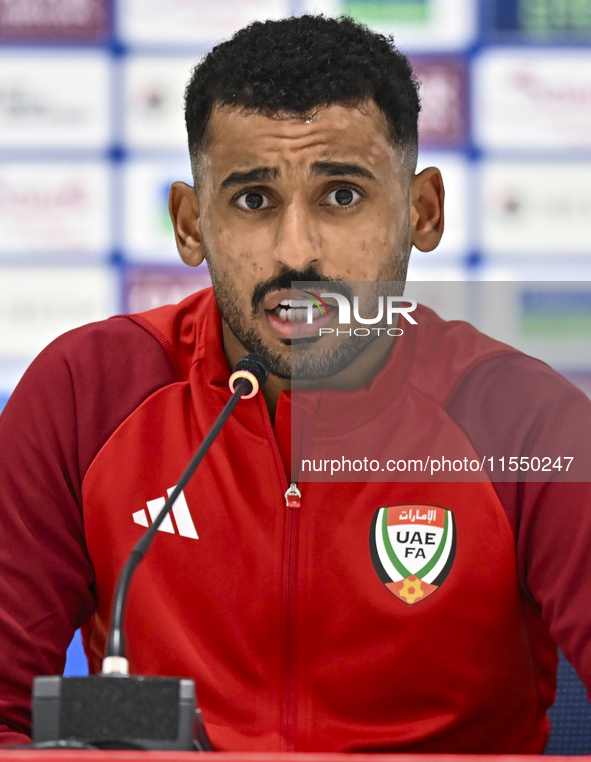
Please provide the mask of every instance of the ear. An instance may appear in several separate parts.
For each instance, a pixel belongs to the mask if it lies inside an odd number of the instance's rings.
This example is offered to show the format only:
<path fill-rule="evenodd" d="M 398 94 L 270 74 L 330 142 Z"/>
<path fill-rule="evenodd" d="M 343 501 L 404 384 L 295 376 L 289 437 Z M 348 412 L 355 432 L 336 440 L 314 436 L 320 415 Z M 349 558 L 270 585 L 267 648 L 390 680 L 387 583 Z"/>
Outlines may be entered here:
<path fill-rule="evenodd" d="M 410 243 L 422 252 L 432 251 L 439 244 L 444 228 L 444 186 L 440 171 L 433 166 L 425 169 L 415 176 L 411 183 L 410 195 L 411 215 Z"/>
<path fill-rule="evenodd" d="M 202 263 L 204 259 L 204 248 L 200 225 L 199 202 L 194 188 L 183 182 L 177 181 L 171 185 L 169 197 L 169 212 L 173 225 L 177 247 L 184 264 L 194 267 Z"/>

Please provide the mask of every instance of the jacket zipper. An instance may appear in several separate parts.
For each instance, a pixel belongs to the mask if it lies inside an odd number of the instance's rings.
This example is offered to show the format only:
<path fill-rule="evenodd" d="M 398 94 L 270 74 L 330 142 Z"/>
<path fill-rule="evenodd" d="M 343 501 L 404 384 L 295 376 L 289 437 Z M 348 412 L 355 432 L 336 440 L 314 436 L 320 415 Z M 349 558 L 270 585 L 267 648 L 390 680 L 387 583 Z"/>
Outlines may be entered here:
<path fill-rule="evenodd" d="M 296 677 L 293 656 L 295 648 L 296 600 L 297 549 L 301 500 L 301 493 L 296 483 L 290 483 L 284 495 L 286 508 L 284 536 L 282 600 L 282 614 L 284 631 L 283 667 L 284 675 L 283 682 L 281 718 L 282 732 L 286 751 L 295 750 L 296 732 L 295 714 L 296 710 Z M 279 473 L 284 485 L 288 484 L 279 449 L 265 402 L 261 399 L 265 423 Z"/>
<path fill-rule="evenodd" d="M 301 493 L 296 483 L 291 483 L 288 489 L 285 494 L 286 504 L 287 508 L 299 508 L 301 504 Z"/>
<path fill-rule="evenodd" d="M 285 561 L 283 590 L 285 635 L 284 658 L 283 706 L 282 715 L 282 733 L 287 751 L 294 751 L 296 747 L 296 703 L 297 695 L 296 666 L 294 662 L 294 657 L 296 641 L 296 625 L 297 589 L 296 584 L 298 555 L 297 550 L 299 533 L 301 494 L 296 483 L 291 483 L 285 494 L 286 510 L 286 525 L 284 537 L 284 557 Z"/>

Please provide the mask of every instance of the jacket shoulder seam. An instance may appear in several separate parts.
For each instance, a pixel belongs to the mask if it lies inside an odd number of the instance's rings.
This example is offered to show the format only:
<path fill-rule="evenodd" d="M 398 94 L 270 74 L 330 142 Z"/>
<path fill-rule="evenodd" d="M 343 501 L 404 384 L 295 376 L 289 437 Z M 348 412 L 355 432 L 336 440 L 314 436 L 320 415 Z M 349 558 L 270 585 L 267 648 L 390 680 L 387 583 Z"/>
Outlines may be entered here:
<path fill-rule="evenodd" d="M 462 371 L 457 377 L 441 402 L 441 407 L 446 410 L 459 388 L 472 370 L 490 360 L 496 359 L 500 357 L 518 354 L 523 354 L 517 350 L 509 348 L 501 348 L 490 352 L 485 355 L 474 358 Z"/>
<path fill-rule="evenodd" d="M 152 336 L 163 348 L 166 352 L 172 364 L 179 381 L 183 379 L 183 375 L 179 364 L 176 355 L 174 348 L 170 341 L 166 338 L 162 332 L 140 314 L 131 314 L 120 316 L 128 319 L 136 324 Z"/>

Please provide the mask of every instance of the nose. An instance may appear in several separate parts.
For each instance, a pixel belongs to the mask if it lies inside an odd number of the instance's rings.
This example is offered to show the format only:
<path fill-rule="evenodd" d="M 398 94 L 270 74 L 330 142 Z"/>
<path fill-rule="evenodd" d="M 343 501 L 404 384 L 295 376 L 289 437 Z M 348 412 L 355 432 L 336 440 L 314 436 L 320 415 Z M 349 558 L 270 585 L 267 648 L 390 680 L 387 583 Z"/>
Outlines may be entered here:
<path fill-rule="evenodd" d="M 321 238 L 312 211 L 301 197 L 294 196 L 284 207 L 278 218 L 275 245 L 275 256 L 278 263 L 301 272 L 311 265 L 318 266 L 322 257 L 322 247 Z"/>

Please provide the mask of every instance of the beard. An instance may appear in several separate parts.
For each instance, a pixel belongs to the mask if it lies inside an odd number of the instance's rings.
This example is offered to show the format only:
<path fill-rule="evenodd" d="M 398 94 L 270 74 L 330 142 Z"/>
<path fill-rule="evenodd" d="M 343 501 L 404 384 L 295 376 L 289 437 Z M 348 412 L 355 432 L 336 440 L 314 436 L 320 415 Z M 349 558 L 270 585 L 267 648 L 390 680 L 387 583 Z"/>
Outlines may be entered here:
<path fill-rule="evenodd" d="M 240 309 L 244 301 L 231 281 L 219 272 L 215 257 L 211 257 L 208 252 L 206 256 L 216 300 L 222 317 L 236 338 L 247 352 L 257 352 L 264 358 L 270 373 L 280 378 L 306 382 L 328 379 L 347 368 L 378 337 L 377 333 L 367 336 L 356 335 L 337 337 L 337 341 L 325 341 L 326 336 L 287 340 L 280 340 L 285 349 L 280 352 L 267 344 L 256 328 L 256 321 L 263 313 L 262 304 L 265 297 L 272 292 L 296 287 L 301 290 L 327 291 L 341 293 L 353 303 L 353 292 L 349 283 L 340 278 L 331 279 L 322 276 L 312 267 L 299 271 L 286 267 L 277 276 L 257 284 L 252 295 L 250 316 Z M 408 247 L 380 268 L 376 282 L 359 284 L 365 292 L 363 299 L 367 304 L 375 303 L 375 296 L 403 296 L 410 251 Z M 409 240 L 405 233 L 401 240 Z"/>

